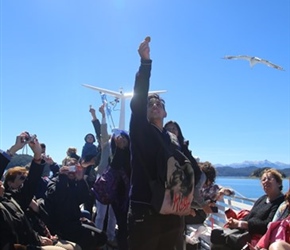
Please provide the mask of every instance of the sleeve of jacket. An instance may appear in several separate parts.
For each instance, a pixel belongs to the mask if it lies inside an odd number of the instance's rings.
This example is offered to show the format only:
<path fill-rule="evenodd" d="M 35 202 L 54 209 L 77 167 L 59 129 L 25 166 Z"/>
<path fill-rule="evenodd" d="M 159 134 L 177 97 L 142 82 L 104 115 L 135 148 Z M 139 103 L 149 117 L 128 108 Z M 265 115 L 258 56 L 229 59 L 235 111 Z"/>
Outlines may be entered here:
<path fill-rule="evenodd" d="M 141 60 L 141 64 L 137 73 L 135 77 L 134 92 L 133 98 L 131 100 L 131 106 L 132 114 L 140 113 L 140 110 L 143 110 L 142 114 L 146 113 L 147 103 L 147 99 L 149 88 L 149 81 L 151 73 L 151 70 L 152 60 Z"/>
<path fill-rule="evenodd" d="M 108 162 L 110 154 L 110 150 L 109 137 L 107 129 L 107 124 L 105 123 L 103 124 L 101 124 L 101 146 L 102 148 L 101 153 L 101 157 L 100 161 L 98 165 L 98 174 L 102 174 L 105 169 L 108 165 Z"/>
<path fill-rule="evenodd" d="M 32 199 L 36 193 L 38 188 L 41 177 L 45 163 L 43 159 L 41 163 L 42 164 L 38 164 L 33 161 L 31 163 L 28 174 L 27 178 L 24 183 L 22 188 L 20 189 L 21 195 L 19 195 L 20 199 L 17 199 L 17 201 L 20 205 L 24 212 L 27 208 L 28 208 Z"/>
<path fill-rule="evenodd" d="M 1 179 L 3 175 L 5 170 L 11 159 L 11 158 L 7 153 L 2 150 L 0 150 L 0 179 Z"/>
<path fill-rule="evenodd" d="M 97 119 L 95 120 L 92 121 L 92 122 L 95 132 L 97 138 L 100 139 L 101 135 L 101 125 L 99 120 Z"/>

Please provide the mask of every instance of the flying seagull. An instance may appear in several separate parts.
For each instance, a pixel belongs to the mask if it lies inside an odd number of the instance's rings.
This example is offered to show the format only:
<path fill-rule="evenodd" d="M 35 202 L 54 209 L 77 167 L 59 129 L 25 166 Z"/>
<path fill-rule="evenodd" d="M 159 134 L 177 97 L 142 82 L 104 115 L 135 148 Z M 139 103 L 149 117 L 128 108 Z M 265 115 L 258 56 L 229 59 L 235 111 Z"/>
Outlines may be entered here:
<path fill-rule="evenodd" d="M 242 59 L 247 60 L 250 62 L 250 66 L 253 67 L 255 64 L 260 63 L 264 64 L 270 67 L 280 70 L 284 70 L 283 68 L 269 61 L 258 57 L 243 55 L 239 55 L 237 56 L 226 56 L 222 58 L 225 59 Z"/>

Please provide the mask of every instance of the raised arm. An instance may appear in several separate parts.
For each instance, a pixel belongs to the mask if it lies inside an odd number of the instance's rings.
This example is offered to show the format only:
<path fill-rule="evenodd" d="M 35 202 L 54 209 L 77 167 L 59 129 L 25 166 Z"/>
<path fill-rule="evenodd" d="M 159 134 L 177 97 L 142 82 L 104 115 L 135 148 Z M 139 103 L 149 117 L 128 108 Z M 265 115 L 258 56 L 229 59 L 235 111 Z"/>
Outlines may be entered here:
<path fill-rule="evenodd" d="M 20 205 L 21 207 L 24 211 L 28 208 L 31 201 L 34 195 L 36 194 L 39 183 L 43 170 L 45 163 L 45 162 L 42 158 L 42 149 L 39 142 L 37 138 L 33 138 L 35 139 L 29 141 L 28 144 L 31 149 L 33 152 L 33 159 L 30 166 L 27 178 L 26 179 L 23 184 L 23 187 L 19 190 L 19 194 L 18 195 L 14 197 Z"/>
<path fill-rule="evenodd" d="M 16 152 L 24 147 L 28 142 L 29 134 L 26 132 L 22 132 L 21 134 L 16 137 L 16 140 L 14 145 L 13 145 L 6 151 L 1 150 L 0 153 L 0 179 L 1 179 L 5 170 L 11 159 L 16 153 Z"/>
<path fill-rule="evenodd" d="M 131 101 L 131 107 L 132 113 L 133 115 L 137 113 L 139 114 L 141 113 L 146 116 L 147 103 L 147 99 L 149 88 L 149 82 L 151 70 L 151 65 L 152 61 L 150 58 L 150 46 L 149 48 L 150 37 L 146 37 L 144 41 L 140 44 L 138 51 L 139 54 L 141 59 L 141 64 L 135 78 L 134 93 L 134 95 Z"/>
<path fill-rule="evenodd" d="M 108 161 L 110 154 L 110 145 L 109 141 L 110 137 L 107 130 L 106 116 L 105 115 L 104 105 L 102 105 L 101 107 L 100 105 L 99 112 L 100 112 L 102 116 L 101 131 L 101 149 L 102 147 L 101 154 L 101 158 L 98 167 L 98 174 L 102 174 L 102 173 L 108 165 Z"/>
<path fill-rule="evenodd" d="M 100 140 L 101 133 L 100 122 L 97 118 L 95 109 L 91 106 L 93 105 L 90 105 L 89 113 L 90 112 L 92 116 L 92 122 L 95 132 L 97 139 Z"/>

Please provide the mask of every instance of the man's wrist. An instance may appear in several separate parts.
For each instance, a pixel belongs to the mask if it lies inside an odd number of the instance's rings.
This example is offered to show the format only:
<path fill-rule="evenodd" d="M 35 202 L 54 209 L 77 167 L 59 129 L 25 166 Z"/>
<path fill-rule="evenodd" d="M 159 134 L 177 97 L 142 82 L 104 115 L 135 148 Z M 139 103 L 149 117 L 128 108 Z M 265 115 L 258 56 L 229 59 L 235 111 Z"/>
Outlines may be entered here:
<path fill-rule="evenodd" d="M 151 65 L 152 61 L 151 59 L 147 59 L 141 58 L 141 64 L 144 65 Z"/>
<path fill-rule="evenodd" d="M 7 151 L 6 149 L 6 153 L 11 157 L 13 157 L 15 153 L 13 153 L 13 150 L 12 152 L 9 148 Z"/>
<path fill-rule="evenodd" d="M 15 149 L 15 146 L 13 146 L 5 152 L 7 152 L 7 155 L 8 153 L 11 157 L 15 155 L 18 150 L 19 149 Z"/>

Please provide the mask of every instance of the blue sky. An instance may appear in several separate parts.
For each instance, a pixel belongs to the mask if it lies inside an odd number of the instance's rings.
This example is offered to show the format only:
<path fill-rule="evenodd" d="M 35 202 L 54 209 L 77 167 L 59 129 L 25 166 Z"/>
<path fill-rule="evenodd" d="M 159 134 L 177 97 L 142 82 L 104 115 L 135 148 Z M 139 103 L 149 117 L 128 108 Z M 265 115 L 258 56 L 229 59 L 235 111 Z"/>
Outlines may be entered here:
<path fill-rule="evenodd" d="M 151 83 L 151 90 L 166 89 L 167 93 L 163 95 L 168 113 L 166 120 L 176 120 L 180 125 L 194 155 L 198 155 L 202 161 L 224 164 L 240 162 L 247 160 L 266 160 L 290 163 L 290 6 L 289 0 L 202 1 L 184 0 L 185 1 L 159 0 L 136 1 L 132 0 L 89 0 L 85 1 L 63 0 L 16 0 L 12 1 L 1 1 L 1 26 L 0 149 L 7 149 L 14 143 L 16 135 L 23 131 L 27 131 L 37 134 L 39 140 L 47 145 L 47 152 L 59 164 L 66 155 L 66 151 L 69 146 L 76 146 L 80 154 L 86 133 L 93 132 L 89 110 L 89 104 L 97 108 L 101 105 L 100 93 L 80 86 L 83 83 L 117 91 L 122 87 L 125 92 L 131 91 L 134 83 L 134 76 L 139 66 L 138 45 L 147 35 L 151 35 L 151 56 L 153 60 Z M 221 60 L 224 55 L 249 55 L 264 58 L 285 68 L 284 72 L 260 64 L 250 69 L 249 62 L 242 60 Z M 130 113 L 128 100 L 126 106 L 126 123 L 128 127 Z M 114 122 L 118 125 L 118 111 L 113 112 Z"/>

